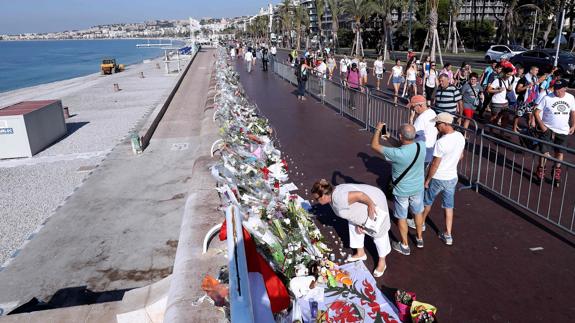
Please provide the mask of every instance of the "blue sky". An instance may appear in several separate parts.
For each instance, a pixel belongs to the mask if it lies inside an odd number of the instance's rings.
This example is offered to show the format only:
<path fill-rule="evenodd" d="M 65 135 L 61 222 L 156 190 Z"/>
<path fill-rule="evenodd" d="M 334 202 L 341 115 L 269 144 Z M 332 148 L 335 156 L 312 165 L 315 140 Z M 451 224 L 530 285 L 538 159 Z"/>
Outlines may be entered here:
<path fill-rule="evenodd" d="M 260 7 L 265 7 L 271 1 L 259 0 L 172 0 L 166 1 L 156 0 L 28 0 L 0 0 L 0 34 L 8 34 L 32 32 L 48 32 L 87 28 L 94 25 L 124 22 L 139 22 L 156 19 L 185 19 L 191 16 L 196 18 L 207 17 L 229 17 L 254 14 L 258 11 Z M 280 1 L 276 0 L 272 4 Z"/>

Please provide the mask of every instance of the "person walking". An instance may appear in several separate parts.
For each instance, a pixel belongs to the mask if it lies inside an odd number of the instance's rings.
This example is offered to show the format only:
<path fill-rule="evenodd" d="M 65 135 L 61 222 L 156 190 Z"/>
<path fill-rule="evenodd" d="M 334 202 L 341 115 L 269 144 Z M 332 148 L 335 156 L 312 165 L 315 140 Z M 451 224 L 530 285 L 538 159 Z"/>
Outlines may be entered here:
<path fill-rule="evenodd" d="M 491 72 L 484 72 L 480 81 L 481 86 L 484 90 L 484 98 L 483 105 L 478 112 L 478 116 L 482 119 L 484 118 L 484 114 L 488 107 L 490 106 L 493 95 L 488 91 L 488 87 L 494 80 L 498 78 L 502 71 L 502 66 L 494 62 Z M 491 68 L 487 66 L 486 71 Z"/>
<path fill-rule="evenodd" d="M 345 80 L 346 80 L 349 68 L 350 68 L 351 62 L 347 56 L 345 54 L 342 59 L 340 61 L 340 78 L 345 84 Z"/>
<path fill-rule="evenodd" d="M 452 64 L 451 63 L 447 63 L 443 66 L 445 67 L 440 71 L 439 75 L 447 75 L 448 79 L 450 85 L 453 85 L 454 83 L 453 73 L 451 69 L 452 68 Z"/>
<path fill-rule="evenodd" d="M 268 68 L 268 59 L 269 61 L 268 49 L 264 47 L 265 48 L 262 48 L 261 56 L 262 64 L 262 68 L 264 72 L 267 72 Z"/>
<path fill-rule="evenodd" d="M 435 98 L 435 111 L 438 113 L 443 112 L 447 112 L 453 114 L 457 113 L 461 114 L 463 109 L 462 97 L 459 89 L 449 83 L 449 77 L 445 74 L 440 74 L 438 79 L 439 81 L 439 86 L 436 91 Z"/>
<path fill-rule="evenodd" d="M 471 71 L 471 66 L 465 62 L 463 62 L 461 66 L 457 71 L 454 77 L 454 84 L 455 86 L 460 88 L 468 82 L 470 74 L 471 74 L 472 70 Z"/>
<path fill-rule="evenodd" d="M 514 93 L 512 90 L 512 85 L 515 81 L 515 77 L 513 75 L 513 70 L 506 66 L 502 71 L 502 75 L 489 84 L 487 91 L 492 94 L 491 103 L 491 114 L 490 121 L 493 125 L 498 126 L 500 120 L 501 122 L 501 127 L 506 128 L 508 121 L 508 114 L 509 106 L 512 100 L 516 100 Z"/>
<path fill-rule="evenodd" d="M 437 116 L 435 112 L 427 106 L 425 97 L 417 95 L 412 97 L 409 104 L 412 113 L 410 116 L 410 123 L 414 126 L 416 133 L 416 141 L 424 142 L 426 150 L 425 155 L 424 169 L 427 171 L 433 158 L 433 153 L 438 134 L 434 119 Z M 417 229 L 415 220 L 409 217 L 407 220 L 408 228 Z M 425 231 L 425 225 L 423 222 L 423 228 L 419 231 Z M 417 239 L 421 239 L 420 235 Z"/>
<path fill-rule="evenodd" d="M 329 55 L 328 53 L 327 66 L 329 73 L 329 80 L 332 80 L 334 71 L 337 67 L 337 63 L 333 55 Z"/>
<path fill-rule="evenodd" d="M 327 65 L 322 58 L 321 60 L 320 58 L 319 62 L 314 69 L 315 72 L 319 79 L 320 89 L 321 93 L 320 96 L 325 96 L 325 81 L 327 74 L 327 69 L 328 69 Z"/>
<path fill-rule="evenodd" d="M 517 99 L 519 107 L 517 113 L 519 117 L 527 115 L 529 129 L 530 128 L 535 128 L 535 121 L 533 115 L 533 109 L 539 95 L 541 87 L 541 85 L 545 79 L 545 75 L 539 77 L 539 67 L 533 65 L 528 72 L 519 80 L 515 89 L 517 94 Z M 514 128 L 516 126 L 514 120 Z"/>
<path fill-rule="evenodd" d="M 365 86 L 367 83 L 368 72 L 367 63 L 364 56 L 359 59 L 358 67 L 360 72 L 360 84 L 361 86 Z"/>
<path fill-rule="evenodd" d="M 461 89 L 463 105 L 463 114 L 466 118 L 463 123 L 463 127 L 466 129 L 469 127 L 470 119 L 473 119 L 474 114 L 477 109 L 482 106 L 483 97 L 483 89 L 478 82 L 478 76 L 476 72 L 472 72 L 469 77 L 469 82 L 463 85 Z"/>
<path fill-rule="evenodd" d="M 250 73 L 251 73 L 253 62 L 254 58 L 251 50 L 247 50 L 245 54 L 244 55 L 244 60 L 246 64 L 247 72 Z"/>
<path fill-rule="evenodd" d="M 364 225 L 368 219 L 374 220 L 377 217 L 382 217 L 381 222 L 382 225 L 377 232 L 372 237 L 377 250 L 378 260 L 376 267 L 373 272 L 373 276 L 377 278 L 382 276 L 386 269 L 386 256 L 391 251 L 388 232 L 390 228 L 390 222 L 386 197 L 384 193 L 378 188 L 373 186 L 362 184 L 341 184 L 334 187 L 326 179 L 321 179 L 314 184 L 311 190 L 311 194 L 314 200 L 321 205 L 329 204 L 334 211 L 335 215 L 348 221 L 348 227 L 350 244 L 350 248 L 356 249 L 355 254 L 348 257 L 345 262 L 363 261 L 367 259 L 364 247 L 365 234 Z"/>
<path fill-rule="evenodd" d="M 438 74 L 436 68 L 436 64 L 435 62 L 431 62 L 429 66 L 429 70 L 426 70 L 423 82 L 425 90 L 425 97 L 427 101 L 427 106 L 431 106 L 433 102 L 432 101 L 435 90 L 437 86 L 437 78 Z"/>
<path fill-rule="evenodd" d="M 575 130 L 575 99 L 573 95 L 566 92 L 568 81 L 559 79 L 553 84 L 553 93 L 546 95 L 536 107 L 534 114 L 536 122 L 542 134 L 541 139 L 547 142 L 552 142 L 554 145 L 567 147 L 567 136 L 573 134 Z M 558 161 L 563 161 L 563 154 L 561 148 L 555 146 L 545 145 L 543 142 L 541 150 L 548 158 L 552 149 L 555 157 Z M 545 170 L 546 158 L 541 157 L 537 169 L 536 175 L 534 180 L 539 185 L 544 178 Z M 561 163 L 555 162 L 553 173 L 553 181 L 555 186 L 559 187 L 561 180 Z"/>
<path fill-rule="evenodd" d="M 402 82 L 403 84 L 403 77 L 404 79 L 403 72 L 403 68 L 401 65 L 401 60 L 397 59 L 395 64 L 392 68 L 392 70 L 388 79 L 387 83 L 388 87 L 391 81 L 392 82 L 394 91 L 394 104 L 397 104 L 397 100 L 399 93 L 399 89 Z"/>
<path fill-rule="evenodd" d="M 424 186 L 424 174 L 425 146 L 424 142 L 419 141 L 415 141 L 416 135 L 416 131 L 413 125 L 407 124 L 400 125 L 399 137 L 400 147 L 397 148 L 385 147 L 379 143 L 384 122 L 379 122 L 376 127 L 374 135 L 371 141 L 371 148 L 378 153 L 383 155 L 392 165 L 392 181 L 394 201 L 394 215 L 397 220 L 398 227 L 400 232 L 401 240 L 393 243 L 391 248 L 404 255 L 410 255 L 411 252 L 408 241 L 408 227 L 407 222 L 408 210 L 413 213 L 417 223 L 421 223 L 423 208 Z M 417 240 L 417 248 L 423 248 L 423 240 Z"/>
<path fill-rule="evenodd" d="M 447 245 L 453 245 L 453 240 L 452 231 L 454 212 L 454 198 L 456 187 L 458 181 L 457 168 L 459 160 L 463 158 L 463 153 L 465 145 L 465 140 L 462 134 L 453 128 L 453 115 L 446 113 L 439 113 L 435 119 L 436 126 L 441 136 L 437 141 L 434 150 L 433 159 L 425 180 L 424 211 L 421 219 L 422 223 L 416 225 L 422 227 L 431 210 L 435 198 L 441 193 L 442 197 L 442 208 L 444 209 L 445 221 L 445 231 L 439 234 L 439 238 Z M 418 240 L 423 238 L 418 229 Z M 418 218 L 415 218 L 417 224 Z"/>
<path fill-rule="evenodd" d="M 408 68 L 406 72 L 406 82 L 404 85 L 403 93 L 402 97 L 406 97 L 409 95 L 409 91 L 411 88 L 413 95 L 417 95 L 417 83 L 416 85 L 417 77 L 417 68 L 415 63 L 411 63 Z"/>
<path fill-rule="evenodd" d="M 311 69 L 306 58 L 302 58 L 299 64 L 297 64 L 297 59 L 296 62 L 296 76 L 298 84 L 298 88 L 297 95 L 298 99 L 303 101 L 306 100 L 305 95 L 306 82 L 307 82 L 310 69 Z"/>
<path fill-rule="evenodd" d="M 380 83 L 383 78 L 385 72 L 385 68 L 383 58 L 382 56 L 378 56 L 378 58 L 374 61 L 373 66 L 373 75 L 376 79 L 376 89 L 380 91 Z"/>
<path fill-rule="evenodd" d="M 349 95 L 349 105 L 352 110 L 356 110 L 355 103 L 355 98 L 356 92 L 361 91 L 361 85 L 360 72 L 358 68 L 356 63 L 352 63 L 347 75 L 346 79 L 346 83 L 349 89 L 351 89 Z"/>

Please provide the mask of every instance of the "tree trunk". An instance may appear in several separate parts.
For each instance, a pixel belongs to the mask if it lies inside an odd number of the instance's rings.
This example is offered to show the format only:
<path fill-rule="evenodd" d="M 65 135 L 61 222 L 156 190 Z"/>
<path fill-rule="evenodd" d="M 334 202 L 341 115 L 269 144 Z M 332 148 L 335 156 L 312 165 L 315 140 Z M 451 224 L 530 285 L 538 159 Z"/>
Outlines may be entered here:
<path fill-rule="evenodd" d="M 457 31 L 457 27 L 456 20 L 454 19 L 452 19 L 452 27 L 453 35 L 452 42 L 453 40 L 452 47 L 452 53 L 457 54 L 458 52 L 458 46 Z"/>
<path fill-rule="evenodd" d="M 554 19 L 548 19 L 547 23 L 543 36 L 543 48 L 545 48 L 547 44 L 549 35 L 552 29 L 554 21 Z"/>

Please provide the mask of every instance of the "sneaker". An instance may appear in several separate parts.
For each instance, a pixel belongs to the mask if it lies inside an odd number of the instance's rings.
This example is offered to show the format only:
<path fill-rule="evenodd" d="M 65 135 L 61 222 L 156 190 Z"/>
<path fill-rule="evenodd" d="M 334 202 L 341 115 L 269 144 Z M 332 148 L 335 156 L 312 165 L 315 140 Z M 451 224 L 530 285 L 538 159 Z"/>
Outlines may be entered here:
<path fill-rule="evenodd" d="M 407 219 L 407 224 L 409 228 L 416 229 L 416 225 L 414 219 Z M 422 231 L 425 231 L 426 230 L 426 226 L 424 222 L 422 229 Z"/>
<path fill-rule="evenodd" d="M 398 241 L 392 243 L 392 248 L 398 252 L 402 254 L 407 256 L 410 255 L 410 250 L 409 246 L 404 246 Z"/>
<path fill-rule="evenodd" d="M 417 248 L 424 248 L 424 243 L 423 239 L 420 239 L 416 238 L 416 244 Z"/>
<path fill-rule="evenodd" d="M 453 243 L 453 238 L 451 236 L 444 233 L 440 233 L 439 238 L 447 245 L 452 245 Z"/>
<path fill-rule="evenodd" d="M 557 187 L 559 187 L 561 182 L 561 168 L 559 167 L 555 167 L 554 170 L 554 176 L 553 174 L 554 181 L 554 185 Z"/>

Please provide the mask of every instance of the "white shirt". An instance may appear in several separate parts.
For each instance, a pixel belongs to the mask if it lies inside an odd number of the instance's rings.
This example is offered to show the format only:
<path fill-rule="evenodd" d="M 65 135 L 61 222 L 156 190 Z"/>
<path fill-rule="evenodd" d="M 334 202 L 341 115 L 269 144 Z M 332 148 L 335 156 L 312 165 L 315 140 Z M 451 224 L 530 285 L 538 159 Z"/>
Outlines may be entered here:
<path fill-rule="evenodd" d="M 416 79 L 416 70 L 412 69 L 408 69 L 407 71 L 407 75 L 406 79 L 408 80 L 415 81 Z"/>
<path fill-rule="evenodd" d="M 434 88 L 436 87 L 437 73 L 438 72 L 434 70 L 430 70 L 427 74 L 426 85 L 427 87 Z"/>
<path fill-rule="evenodd" d="M 376 60 L 374 63 L 374 69 L 376 74 L 383 74 L 384 72 L 384 62 L 381 60 Z"/>
<path fill-rule="evenodd" d="M 458 177 L 457 172 L 457 166 L 465 146 L 465 140 L 462 134 L 457 131 L 442 136 L 436 143 L 433 154 L 434 157 L 441 157 L 441 162 L 433 178 L 439 180 L 451 180 Z"/>
<path fill-rule="evenodd" d="M 433 158 L 434 147 L 437 140 L 438 131 L 435 125 L 435 121 L 431 121 L 436 117 L 436 113 L 431 109 L 427 109 L 416 118 L 413 125 L 416 131 L 416 141 L 424 141 L 426 148 L 426 155 L 425 162 L 430 162 Z"/>
<path fill-rule="evenodd" d="M 359 68 L 361 72 L 367 73 L 367 63 L 363 61 L 361 62 L 359 62 Z"/>
<path fill-rule="evenodd" d="M 327 69 L 327 65 L 322 61 L 315 69 L 317 71 L 318 75 L 319 76 L 325 78 Z"/>
<path fill-rule="evenodd" d="M 272 46 L 270 50 L 270 51 L 272 55 L 276 55 L 277 51 L 276 47 L 274 46 Z"/>
<path fill-rule="evenodd" d="M 402 76 L 403 70 L 403 68 L 404 67 L 395 65 L 392 69 L 392 73 L 393 77 L 398 77 Z"/>
<path fill-rule="evenodd" d="M 507 88 L 511 89 L 513 79 L 511 78 L 506 80 L 500 79 L 496 79 L 489 85 L 494 89 L 503 88 L 503 91 L 492 95 L 492 103 L 501 104 L 508 103 L 507 96 L 506 98 L 507 92 Z"/>
<path fill-rule="evenodd" d="M 350 64 L 350 63 L 349 59 L 342 58 L 340 61 L 340 69 L 342 73 L 346 73 Z"/>
<path fill-rule="evenodd" d="M 555 133 L 567 135 L 569 134 L 569 121 L 571 112 L 575 110 L 575 99 L 573 95 L 567 92 L 563 98 L 556 97 L 554 93 L 550 93 L 541 100 L 540 104 L 535 108 L 542 110 L 541 117 L 544 125 Z"/>
<path fill-rule="evenodd" d="M 244 60 L 247 62 L 251 62 L 253 60 L 253 56 L 251 52 L 252 51 L 247 51 L 244 56 Z"/>
<path fill-rule="evenodd" d="M 363 225 L 366 221 L 368 216 L 367 211 L 367 207 L 365 204 L 358 202 L 349 204 L 349 192 L 359 191 L 365 193 L 375 204 L 379 208 L 385 212 L 386 222 L 389 223 L 389 216 L 386 197 L 384 193 L 378 188 L 374 186 L 363 184 L 341 184 L 336 186 L 332 194 L 332 199 L 331 206 L 335 214 L 339 217 L 347 220 L 354 225 Z M 389 230 L 389 225 L 387 225 L 387 230 Z M 387 234 L 386 230 L 383 231 Z"/>

